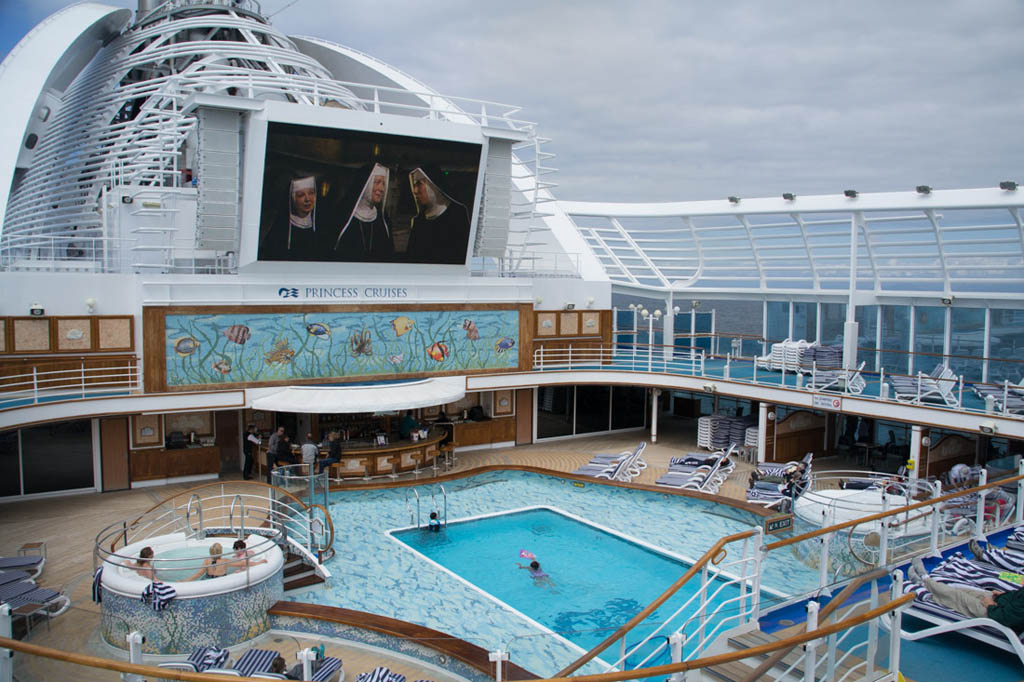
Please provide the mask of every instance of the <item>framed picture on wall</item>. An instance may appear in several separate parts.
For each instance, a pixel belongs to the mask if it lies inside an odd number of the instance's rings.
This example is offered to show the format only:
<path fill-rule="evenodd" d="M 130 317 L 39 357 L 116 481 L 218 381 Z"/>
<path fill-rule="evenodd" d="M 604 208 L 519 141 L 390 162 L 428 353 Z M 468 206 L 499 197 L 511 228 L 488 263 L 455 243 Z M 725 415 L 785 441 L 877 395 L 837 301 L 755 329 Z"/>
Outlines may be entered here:
<path fill-rule="evenodd" d="M 183 413 L 169 414 L 165 415 L 165 424 L 167 432 L 179 431 L 185 434 L 195 432 L 197 436 L 210 436 L 214 435 L 213 424 L 213 417 L 212 412 L 195 412 L 193 413 Z"/>
<path fill-rule="evenodd" d="M 161 426 L 161 415 L 134 415 L 132 418 L 132 440 L 133 446 L 158 446 L 163 444 L 163 432 Z"/>
<path fill-rule="evenodd" d="M 439 416 L 440 412 L 440 406 L 435 405 L 433 406 L 427 406 L 422 409 L 422 415 L 425 417 L 435 417 Z"/>
<path fill-rule="evenodd" d="M 494 399 L 493 412 L 494 416 L 505 416 L 512 415 L 514 411 L 513 394 L 513 390 L 496 390 L 494 393 Z"/>

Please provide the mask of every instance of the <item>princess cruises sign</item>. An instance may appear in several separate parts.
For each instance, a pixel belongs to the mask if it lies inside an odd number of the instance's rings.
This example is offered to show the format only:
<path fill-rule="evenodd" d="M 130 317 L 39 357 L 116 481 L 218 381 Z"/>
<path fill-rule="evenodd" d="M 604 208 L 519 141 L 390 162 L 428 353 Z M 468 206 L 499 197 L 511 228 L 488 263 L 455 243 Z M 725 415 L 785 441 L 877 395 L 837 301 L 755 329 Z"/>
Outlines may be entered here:
<path fill-rule="evenodd" d="M 285 285 L 279 287 L 276 291 L 276 297 L 283 299 L 331 301 L 332 300 L 389 300 L 406 299 L 412 297 L 412 290 L 408 287 L 371 285 L 361 286 L 306 286 L 298 287 Z"/>

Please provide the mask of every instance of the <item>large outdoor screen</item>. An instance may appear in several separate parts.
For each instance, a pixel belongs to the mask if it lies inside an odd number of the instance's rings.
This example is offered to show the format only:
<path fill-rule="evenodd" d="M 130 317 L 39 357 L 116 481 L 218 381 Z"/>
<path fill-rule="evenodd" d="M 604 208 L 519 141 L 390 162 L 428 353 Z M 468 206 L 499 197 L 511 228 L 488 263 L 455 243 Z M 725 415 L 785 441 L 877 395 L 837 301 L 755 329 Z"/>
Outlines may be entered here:
<path fill-rule="evenodd" d="M 308 261 L 439 264 L 462 264 L 466 263 L 482 145 L 476 144 L 270 122 L 268 126 L 257 259 L 263 261 Z"/>

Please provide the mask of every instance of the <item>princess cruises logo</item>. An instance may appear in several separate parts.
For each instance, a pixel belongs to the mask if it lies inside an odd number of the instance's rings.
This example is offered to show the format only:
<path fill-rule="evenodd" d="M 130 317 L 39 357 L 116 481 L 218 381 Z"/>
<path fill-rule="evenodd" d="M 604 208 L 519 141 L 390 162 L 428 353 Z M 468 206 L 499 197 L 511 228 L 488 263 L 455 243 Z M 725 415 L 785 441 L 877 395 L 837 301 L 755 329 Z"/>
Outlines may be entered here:
<path fill-rule="evenodd" d="M 284 298 L 299 298 L 299 292 L 297 288 L 282 287 L 278 291 L 279 297 Z"/>

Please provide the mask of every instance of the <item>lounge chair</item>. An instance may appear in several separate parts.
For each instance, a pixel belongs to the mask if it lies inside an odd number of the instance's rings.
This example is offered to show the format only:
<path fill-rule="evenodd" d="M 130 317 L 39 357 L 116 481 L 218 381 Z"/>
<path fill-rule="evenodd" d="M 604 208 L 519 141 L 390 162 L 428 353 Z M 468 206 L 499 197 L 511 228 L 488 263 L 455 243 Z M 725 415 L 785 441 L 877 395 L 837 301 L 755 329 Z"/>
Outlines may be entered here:
<path fill-rule="evenodd" d="M 719 469 L 726 458 L 718 456 L 713 464 L 700 466 L 691 472 L 682 471 L 678 469 L 669 471 L 656 480 L 656 485 L 681 489 L 693 490 L 713 494 L 717 492 L 721 482 L 718 476 Z"/>
<path fill-rule="evenodd" d="M 203 672 L 211 668 L 230 668 L 229 650 L 217 647 L 203 646 L 194 650 L 185 661 L 172 661 L 159 663 L 158 667 L 195 672 Z"/>
<path fill-rule="evenodd" d="M 642 458 L 642 453 L 647 443 L 643 441 L 634 451 L 621 453 L 614 459 L 608 462 L 604 462 L 600 460 L 593 460 L 589 463 L 573 471 L 574 474 L 619 481 L 629 482 L 640 473 L 642 467 L 638 464 Z"/>
<path fill-rule="evenodd" d="M 757 465 L 758 472 L 764 477 L 781 477 L 790 467 L 803 465 L 807 470 L 812 466 L 813 458 L 813 452 L 807 452 L 801 461 L 792 461 L 783 463 L 773 462 L 764 462 Z"/>
<path fill-rule="evenodd" d="M 940 364 L 927 376 L 920 373 L 915 377 L 893 376 L 889 377 L 889 383 L 892 388 L 894 399 L 900 402 L 920 403 L 922 401 L 937 401 L 951 407 L 959 407 L 959 401 L 954 390 L 961 378 L 944 365 Z"/>
<path fill-rule="evenodd" d="M 642 456 L 642 454 L 647 445 L 646 441 L 642 441 L 633 451 L 626 451 L 616 454 L 596 454 L 591 457 L 590 464 L 600 464 L 612 462 L 616 462 L 624 456 L 633 455 L 635 459 L 635 465 L 638 470 L 646 469 L 647 465 Z"/>
<path fill-rule="evenodd" d="M 865 366 L 866 362 L 862 362 L 855 370 L 849 369 L 841 369 L 823 370 L 813 369 L 807 388 L 818 391 L 833 390 L 844 391 L 856 395 L 861 394 L 867 385 L 861 374 Z"/>
<path fill-rule="evenodd" d="M 45 564 L 45 557 L 38 555 L 22 555 L 24 556 L 6 557 L 0 557 L 0 570 L 21 570 L 30 572 L 32 578 L 36 578 L 40 575 Z"/>
<path fill-rule="evenodd" d="M 333 678 L 337 672 L 337 682 L 343 682 L 344 678 L 344 672 L 342 668 L 342 659 L 334 657 L 325 657 L 316 669 L 311 678 L 312 682 L 327 682 Z"/>
<path fill-rule="evenodd" d="M 9 583 L 20 581 L 32 581 L 33 579 L 31 575 L 27 572 L 18 570 L 12 570 L 8 571 L 4 571 L 0 572 L 0 585 L 5 585 Z"/>
<path fill-rule="evenodd" d="M 275 650 L 249 649 L 229 668 L 223 667 L 219 668 L 211 667 L 204 671 L 207 674 L 231 676 L 251 677 L 255 673 L 268 673 L 273 662 L 280 654 Z"/>
<path fill-rule="evenodd" d="M 972 384 L 972 389 L 977 396 L 983 400 L 991 397 L 997 410 L 1001 412 L 1019 414 L 1024 413 L 1024 397 L 1021 393 L 1023 389 L 1018 385 L 1007 382 L 1001 386 L 985 384 Z"/>

